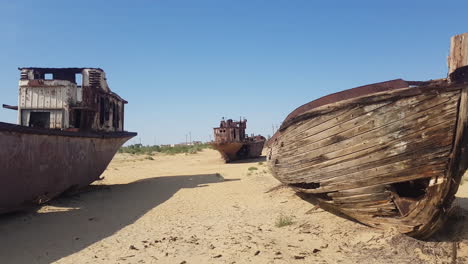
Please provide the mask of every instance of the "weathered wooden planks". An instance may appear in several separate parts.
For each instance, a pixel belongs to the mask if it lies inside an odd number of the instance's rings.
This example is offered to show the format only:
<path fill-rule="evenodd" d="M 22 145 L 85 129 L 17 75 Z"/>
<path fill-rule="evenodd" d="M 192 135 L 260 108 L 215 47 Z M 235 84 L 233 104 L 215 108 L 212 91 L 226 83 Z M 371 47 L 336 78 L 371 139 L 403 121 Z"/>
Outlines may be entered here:
<path fill-rule="evenodd" d="M 464 34 L 457 35 L 452 37 L 451 40 L 451 45 L 450 52 L 447 62 L 448 60 L 448 66 L 449 70 L 448 73 L 449 75 L 457 69 L 468 65 L 468 33 L 464 33 Z"/>
<path fill-rule="evenodd" d="M 462 176 L 468 165 L 468 33 L 452 37 L 449 59 L 449 78 L 423 82 L 410 82 L 399 79 L 356 88 L 329 95 L 301 106 L 288 115 L 280 129 L 268 143 L 268 161 L 275 177 L 300 192 L 308 193 L 323 205 L 324 209 L 343 213 L 367 225 L 380 228 L 391 227 L 415 237 L 426 238 L 441 228 L 447 216 Z"/>
<path fill-rule="evenodd" d="M 284 126 L 269 147 L 269 162 L 275 177 L 302 192 L 314 194 L 318 200 L 366 224 L 376 227 L 396 227 L 402 232 L 415 236 L 426 237 L 436 230 L 444 218 L 438 208 L 451 188 L 447 170 L 455 149 L 454 142 L 461 141 L 456 137 L 465 130 L 466 122 L 460 124 L 460 110 L 466 112 L 463 101 L 468 101 L 468 96 L 461 86 L 454 87 L 447 84 L 443 88 L 439 80 L 437 85 L 425 83 L 427 87 L 417 87 L 417 92 L 411 92 L 414 86 L 383 93 L 384 99 L 361 97 L 346 101 L 347 106 L 341 102 L 305 112 L 306 118 L 300 115 L 288 126 Z M 420 186 L 421 195 L 408 194 L 405 186 Z M 436 91 L 432 88 L 439 86 L 440 90 Z"/>

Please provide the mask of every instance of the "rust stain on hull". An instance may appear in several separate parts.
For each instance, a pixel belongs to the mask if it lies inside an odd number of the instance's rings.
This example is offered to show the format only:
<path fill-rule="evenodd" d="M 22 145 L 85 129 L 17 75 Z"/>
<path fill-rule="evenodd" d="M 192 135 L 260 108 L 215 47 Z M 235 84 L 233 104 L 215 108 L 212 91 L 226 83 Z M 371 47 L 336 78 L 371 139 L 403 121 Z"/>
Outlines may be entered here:
<path fill-rule="evenodd" d="M 220 152 L 220 153 L 225 161 L 227 162 L 231 161 L 236 160 L 238 159 L 236 155 L 238 151 L 242 148 L 243 144 L 241 143 L 213 143 L 212 145 L 214 149 L 215 149 Z"/>
<path fill-rule="evenodd" d="M 265 141 L 266 140 L 257 141 L 245 143 L 212 143 L 213 148 L 219 151 L 225 161 L 228 162 L 237 160 L 257 158 L 261 155 Z"/>
<path fill-rule="evenodd" d="M 214 129 L 214 133 L 215 139 L 212 143 L 213 148 L 219 151 L 225 161 L 227 162 L 244 159 L 256 158 L 260 156 L 266 139 L 262 136 L 247 136 L 245 131 L 247 120 L 243 119 L 237 122 L 230 119 L 226 120 L 222 119 L 220 126 Z"/>
<path fill-rule="evenodd" d="M 107 79 L 103 70 L 98 68 L 45 68 L 30 67 L 20 68 L 19 95 L 18 106 L 3 105 L 3 107 L 18 111 L 18 125 L 0 123 L 0 213 L 12 211 L 46 202 L 67 190 L 83 187 L 98 179 L 117 151 L 119 147 L 137 134 L 124 131 L 124 106 L 127 102 L 111 91 L 107 83 Z"/>
<path fill-rule="evenodd" d="M 62 131 L 51 131 L 47 129 L 37 129 L 19 126 L 0 122 L 0 169 L 0 178 L 2 182 L 0 186 L 0 213 L 8 212 L 43 203 L 72 188 L 79 188 L 88 185 L 99 178 L 121 145 L 137 134 L 125 132 L 117 133 L 81 133 Z"/>

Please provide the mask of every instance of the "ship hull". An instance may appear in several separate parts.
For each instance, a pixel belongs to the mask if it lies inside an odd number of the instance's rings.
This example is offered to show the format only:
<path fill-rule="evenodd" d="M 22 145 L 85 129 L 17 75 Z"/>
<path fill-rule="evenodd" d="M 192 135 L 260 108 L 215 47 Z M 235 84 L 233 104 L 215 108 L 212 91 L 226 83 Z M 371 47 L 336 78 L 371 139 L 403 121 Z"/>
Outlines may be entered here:
<path fill-rule="evenodd" d="M 429 82 L 415 86 L 399 80 L 393 82 L 357 88 L 322 98 L 300 107 L 289 115 L 281 128 L 268 143 L 268 161 L 274 176 L 280 181 L 309 196 L 327 209 L 343 213 L 369 226 L 380 228 L 393 228 L 402 233 L 421 238 L 428 238 L 443 225 L 467 164 L 467 156 L 465 152 L 468 142 L 466 134 L 468 95 L 468 85 L 450 85 L 445 81 Z"/>
<path fill-rule="evenodd" d="M 135 133 L 124 132 L 102 133 L 96 133 L 70 132 L 57 130 L 41 129 L 19 126 L 0 122 L 0 213 L 19 210 L 46 202 L 67 190 L 80 188 L 88 185 L 99 178 L 121 145 L 137 134 Z"/>
<path fill-rule="evenodd" d="M 255 141 L 249 142 L 244 143 L 240 142 L 222 143 L 212 143 L 213 148 L 217 150 L 222 156 L 225 161 L 229 162 L 237 160 L 257 158 L 261 155 L 265 141 Z"/>

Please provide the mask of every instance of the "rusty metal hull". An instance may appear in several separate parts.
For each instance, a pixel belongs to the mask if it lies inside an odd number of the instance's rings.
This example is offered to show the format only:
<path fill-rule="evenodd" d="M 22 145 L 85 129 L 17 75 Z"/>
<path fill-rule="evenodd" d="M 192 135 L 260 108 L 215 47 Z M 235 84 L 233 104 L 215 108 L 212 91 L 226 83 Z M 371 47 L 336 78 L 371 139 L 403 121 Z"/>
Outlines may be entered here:
<path fill-rule="evenodd" d="M 265 143 L 264 139 L 263 141 L 250 142 L 250 143 L 243 145 L 248 147 L 248 151 L 247 158 L 256 158 L 260 156 L 262 152 Z"/>
<path fill-rule="evenodd" d="M 256 158 L 260 156 L 262 152 L 265 141 L 261 140 L 262 141 L 242 142 L 220 143 L 212 143 L 213 148 L 219 151 L 225 161 L 228 162 L 238 160 Z"/>
<path fill-rule="evenodd" d="M 242 148 L 243 144 L 243 143 L 234 142 L 232 143 L 214 143 L 212 144 L 213 148 L 217 150 L 222 156 L 223 159 L 227 162 L 233 161 L 238 159 L 236 155 L 238 151 Z"/>
<path fill-rule="evenodd" d="M 9 124 L 0 122 L 0 213 L 10 212 L 46 202 L 67 190 L 83 187 L 95 181 L 103 172 L 121 145 L 136 135 L 136 133 L 124 132 L 101 133 L 93 132 L 85 133 L 33 128 Z"/>

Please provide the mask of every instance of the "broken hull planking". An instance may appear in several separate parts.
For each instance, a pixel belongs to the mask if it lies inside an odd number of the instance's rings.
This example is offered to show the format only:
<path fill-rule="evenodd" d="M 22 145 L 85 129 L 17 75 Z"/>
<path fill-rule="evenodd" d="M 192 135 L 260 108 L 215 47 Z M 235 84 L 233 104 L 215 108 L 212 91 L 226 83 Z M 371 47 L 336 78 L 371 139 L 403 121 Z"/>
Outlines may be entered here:
<path fill-rule="evenodd" d="M 440 228 L 446 217 L 467 164 L 464 150 L 468 145 L 465 138 L 468 100 L 468 85 L 450 85 L 445 81 L 436 81 L 426 83 L 418 87 L 402 87 L 400 82 L 373 93 L 365 92 L 361 94 L 355 88 L 341 93 L 341 100 L 312 107 L 303 106 L 301 111 L 296 111 L 286 119 L 283 126 L 268 143 L 268 160 L 273 173 L 278 180 L 291 186 L 299 192 L 308 193 L 325 206 L 341 212 L 367 225 L 379 228 L 393 227 L 399 231 L 415 237 L 426 238 L 430 236 Z M 359 96 L 353 97 L 353 93 Z"/>
<path fill-rule="evenodd" d="M 0 213 L 4 213 L 22 209 L 48 201 L 67 190 L 84 187 L 98 179 L 122 144 L 137 134 L 125 132 L 95 133 L 70 132 L 58 130 L 40 129 L 14 125 L 0 122 L 0 182 Z"/>

